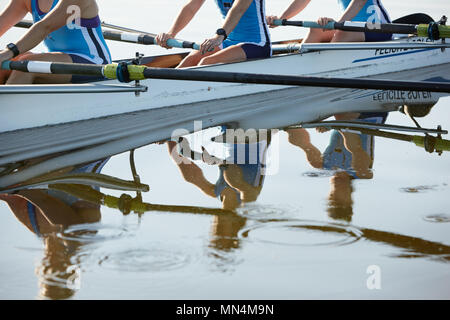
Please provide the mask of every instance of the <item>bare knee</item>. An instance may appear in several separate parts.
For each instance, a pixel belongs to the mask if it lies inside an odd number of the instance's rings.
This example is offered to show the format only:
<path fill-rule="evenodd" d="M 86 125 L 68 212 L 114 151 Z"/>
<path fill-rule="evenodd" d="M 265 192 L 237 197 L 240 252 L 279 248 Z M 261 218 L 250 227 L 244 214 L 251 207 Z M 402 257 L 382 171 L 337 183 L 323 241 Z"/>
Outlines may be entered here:
<path fill-rule="evenodd" d="M 198 65 L 208 65 L 215 64 L 219 62 L 217 58 L 213 56 L 207 56 L 209 57 L 202 58 L 199 63 Z"/>
<path fill-rule="evenodd" d="M 201 55 L 197 52 L 195 52 L 190 54 L 176 67 L 178 68 L 182 68 L 194 66 L 198 65 L 198 64 L 201 59 Z"/>
<path fill-rule="evenodd" d="M 19 71 L 12 71 L 6 82 L 6 84 L 12 85 L 15 84 L 33 84 L 35 80 L 36 76 L 36 74 L 23 72 Z"/>
<path fill-rule="evenodd" d="M 33 56 L 35 56 L 35 54 L 29 53 L 25 53 L 18 56 L 18 57 L 13 60 L 18 61 L 23 61 L 32 59 Z"/>
<path fill-rule="evenodd" d="M 313 43 L 328 42 L 331 40 L 332 36 L 332 32 L 331 30 L 327 30 L 325 31 L 321 29 L 310 29 L 306 37 L 303 42 L 306 43 Z"/>

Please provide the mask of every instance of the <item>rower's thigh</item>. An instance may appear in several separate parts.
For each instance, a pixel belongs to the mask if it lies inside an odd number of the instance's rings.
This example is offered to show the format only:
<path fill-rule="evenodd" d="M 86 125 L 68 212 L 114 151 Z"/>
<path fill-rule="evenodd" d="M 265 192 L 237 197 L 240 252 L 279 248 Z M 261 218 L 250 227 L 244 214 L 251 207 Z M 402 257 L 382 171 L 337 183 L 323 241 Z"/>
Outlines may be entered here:
<path fill-rule="evenodd" d="M 55 52 L 53 53 L 30 53 L 20 56 L 17 60 L 21 61 L 25 60 L 36 61 L 57 62 L 62 63 L 73 63 L 72 58 L 68 54 Z M 34 78 L 33 83 L 45 84 L 66 83 L 70 83 L 72 75 L 65 75 L 43 74 L 34 74 L 33 76 Z M 20 77 L 20 73 L 16 74 L 13 72 L 10 77 L 7 83 L 14 83 L 14 77 Z"/>
<path fill-rule="evenodd" d="M 11 73 L 11 71 L 7 70 L 0 70 L 0 85 L 5 84 L 7 80 Z"/>
<path fill-rule="evenodd" d="M 365 34 L 362 32 L 351 32 L 347 31 L 337 30 L 336 31 L 331 42 L 365 42 Z"/>
<path fill-rule="evenodd" d="M 205 54 L 201 54 L 201 52 L 196 50 L 193 51 L 185 58 L 183 60 L 177 67 L 178 68 L 184 68 L 193 66 L 197 66 L 203 58 L 208 57 L 214 54 L 220 50 L 221 49 L 217 48 L 214 51 L 210 52 L 206 52 Z"/>
<path fill-rule="evenodd" d="M 303 43 L 314 43 L 329 42 L 332 40 L 335 33 L 335 30 L 331 30 L 315 29 L 311 28 L 308 33 L 306 37 L 304 38 Z"/>
<path fill-rule="evenodd" d="M 0 84 L 5 84 L 11 74 L 11 70 L 6 70 L 0 69 Z M 28 58 L 31 53 L 30 52 L 26 52 L 10 60 L 12 60 L 12 61 L 27 60 L 27 56 Z"/>
<path fill-rule="evenodd" d="M 348 113 L 343 113 L 337 114 L 335 115 L 335 119 L 339 121 L 344 121 L 357 120 L 360 115 L 360 113 L 354 113 L 346 112 Z"/>
<path fill-rule="evenodd" d="M 200 61 L 199 65 L 207 65 L 219 63 L 230 63 L 243 61 L 247 60 L 245 52 L 242 48 L 242 44 L 237 44 L 239 45 L 234 45 L 221 50 L 209 56 L 204 58 Z"/>

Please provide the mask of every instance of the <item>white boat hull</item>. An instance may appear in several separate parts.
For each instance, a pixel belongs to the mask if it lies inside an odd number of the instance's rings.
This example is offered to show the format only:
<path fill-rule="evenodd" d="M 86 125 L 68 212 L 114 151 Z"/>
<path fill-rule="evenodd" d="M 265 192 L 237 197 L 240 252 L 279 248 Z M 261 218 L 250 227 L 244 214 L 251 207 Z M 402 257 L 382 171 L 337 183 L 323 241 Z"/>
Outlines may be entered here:
<path fill-rule="evenodd" d="M 91 158 L 96 159 L 105 156 L 107 152 L 118 153 L 153 142 L 169 138 L 174 130 L 182 128 L 193 132 L 195 120 L 202 121 L 203 128 L 225 124 L 231 124 L 244 129 L 255 128 L 280 128 L 296 124 L 320 120 L 341 112 L 390 111 L 404 104 L 432 104 L 445 94 L 422 92 L 367 90 L 218 83 L 151 79 L 140 82 L 150 89 L 138 97 L 131 93 L 62 94 L 0 94 L 0 106 L 2 113 L 0 120 L 0 165 L 33 157 L 102 144 L 106 147 L 98 155 L 93 153 Z M 346 50 L 312 52 L 304 54 L 280 55 L 267 60 L 259 60 L 223 65 L 218 65 L 198 68 L 206 70 L 291 75 L 306 75 L 351 78 L 359 77 L 396 80 L 421 80 L 450 81 L 450 49 L 416 50 L 385 52 L 378 50 Z M 106 145 L 114 141 L 114 147 L 108 150 Z M 101 84 L 116 83 L 111 80 Z"/>
<path fill-rule="evenodd" d="M 152 110 L 183 105 L 190 105 L 208 101 L 220 108 L 222 99 L 239 97 L 250 102 L 256 98 L 250 95 L 257 95 L 273 104 L 275 98 L 277 107 L 284 105 L 288 100 L 280 97 L 280 90 L 287 88 L 282 86 L 201 82 L 170 80 L 156 80 L 152 79 L 141 82 L 150 89 L 136 98 L 131 93 L 59 94 L 0 94 L 0 103 L 2 111 L 2 117 L 0 121 L 0 132 L 3 132 L 90 119 L 144 110 Z M 349 78 L 362 77 L 372 77 L 390 79 L 425 80 L 431 78 L 420 71 L 425 67 L 450 63 L 450 48 L 443 52 L 439 49 L 430 50 L 424 49 L 401 51 L 397 49 L 385 53 L 381 50 L 333 51 L 312 52 L 304 54 L 294 54 L 277 56 L 270 59 L 199 68 L 204 70 L 292 75 L 305 75 Z M 303 119 L 303 112 L 299 117 L 289 114 L 292 123 L 280 123 L 275 124 L 255 122 L 256 127 L 278 126 L 313 120 L 337 112 L 336 108 L 329 104 L 336 100 L 331 96 L 345 92 L 339 89 L 296 87 L 294 91 L 299 103 L 311 94 L 323 93 L 320 103 L 327 105 L 328 112 L 319 114 L 315 119 Z M 389 101 L 389 97 L 378 101 L 377 108 L 383 108 Z M 407 94 L 401 103 L 417 102 L 415 98 Z M 401 72 L 416 69 L 418 73 L 403 77 Z M 442 95 L 432 94 L 427 100 L 436 100 Z M 116 83 L 115 81 L 108 81 L 101 84 Z M 450 74 L 441 71 L 440 76 Z M 248 121 L 243 121 L 249 125 L 242 125 L 253 127 Z M 358 104 L 354 108 L 365 107 Z M 399 99 L 391 99 L 393 103 Z M 304 101 L 309 103 L 314 101 Z"/>

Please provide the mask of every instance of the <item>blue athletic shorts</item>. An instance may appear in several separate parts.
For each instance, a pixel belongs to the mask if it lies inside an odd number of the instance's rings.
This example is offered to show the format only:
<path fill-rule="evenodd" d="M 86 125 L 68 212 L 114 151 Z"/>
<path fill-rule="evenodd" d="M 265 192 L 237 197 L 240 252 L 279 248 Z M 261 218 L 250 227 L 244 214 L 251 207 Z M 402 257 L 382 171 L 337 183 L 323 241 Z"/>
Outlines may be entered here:
<path fill-rule="evenodd" d="M 230 39 L 226 39 L 223 43 L 221 47 L 224 49 L 233 45 L 241 45 L 241 47 L 244 51 L 246 55 L 247 60 L 256 59 L 268 58 L 272 56 L 272 49 L 270 43 L 267 43 L 263 46 L 258 45 L 253 43 L 249 43 L 234 41 Z"/>
<path fill-rule="evenodd" d="M 365 41 L 368 42 L 379 42 L 392 40 L 392 34 L 384 33 L 366 32 L 365 33 Z"/>
<path fill-rule="evenodd" d="M 105 80 L 105 78 L 103 77 L 94 76 L 80 75 L 72 75 L 71 83 L 85 83 L 98 81 Z M 72 59 L 73 63 L 88 64 L 94 64 L 93 62 L 78 55 L 74 54 L 69 54 L 69 55 Z"/>

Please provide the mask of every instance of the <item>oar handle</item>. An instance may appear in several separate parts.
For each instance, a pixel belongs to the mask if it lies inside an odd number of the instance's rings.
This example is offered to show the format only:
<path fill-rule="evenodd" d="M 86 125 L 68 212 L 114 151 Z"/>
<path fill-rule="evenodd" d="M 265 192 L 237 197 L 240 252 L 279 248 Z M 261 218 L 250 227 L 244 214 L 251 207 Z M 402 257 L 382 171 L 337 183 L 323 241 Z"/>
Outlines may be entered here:
<path fill-rule="evenodd" d="M 153 45 L 157 44 L 153 35 L 144 33 L 138 33 L 123 31 L 119 31 L 103 30 L 103 35 L 106 40 L 118 41 L 123 42 L 133 43 L 145 45 Z M 176 39 L 169 39 L 167 42 L 168 46 L 178 48 L 189 48 L 193 49 L 198 50 L 200 49 L 200 45 L 194 42 L 178 40 Z M 21 28 L 32 28 L 33 22 L 29 20 L 23 20 L 18 23 L 14 26 Z M 108 25 L 105 26 L 108 27 Z"/>
<path fill-rule="evenodd" d="M 433 22 L 429 24 L 421 24 L 417 25 L 413 24 L 385 23 L 374 23 L 353 21 L 335 22 L 331 22 L 324 26 L 312 21 L 294 21 L 283 19 L 276 19 L 272 24 L 276 26 L 293 26 L 309 28 L 317 28 L 331 30 L 335 29 L 337 30 L 359 32 L 373 32 L 399 34 L 415 34 L 421 37 L 427 37 L 433 40 L 437 40 L 443 38 L 450 38 L 450 26 L 441 25 L 437 22 Z"/>
<path fill-rule="evenodd" d="M 104 38 L 108 40 L 117 41 L 147 45 L 153 45 L 157 44 L 154 36 L 147 34 L 140 34 L 128 32 L 122 32 L 116 31 L 104 30 L 103 32 Z M 178 40 L 176 39 L 168 39 L 167 43 L 170 47 L 181 48 L 189 48 L 199 50 L 200 46 L 194 42 Z"/>
<path fill-rule="evenodd" d="M 182 41 L 174 39 L 168 39 L 167 41 L 167 45 L 171 47 L 182 48 L 191 48 L 197 50 L 201 49 L 200 48 L 200 45 L 194 42 L 184 41 Z"/>
<path fill-rule="evenodd" d="M 276 26 L 295 26 L 309 28 L 318 28 L 331 30 L 335 29 L 335 22 L 330 22 L 324 26 L 321 25 L 316 22 L 310 21 L 291 21 L 284 19 L 275 19 L 272 24 Z"/>

